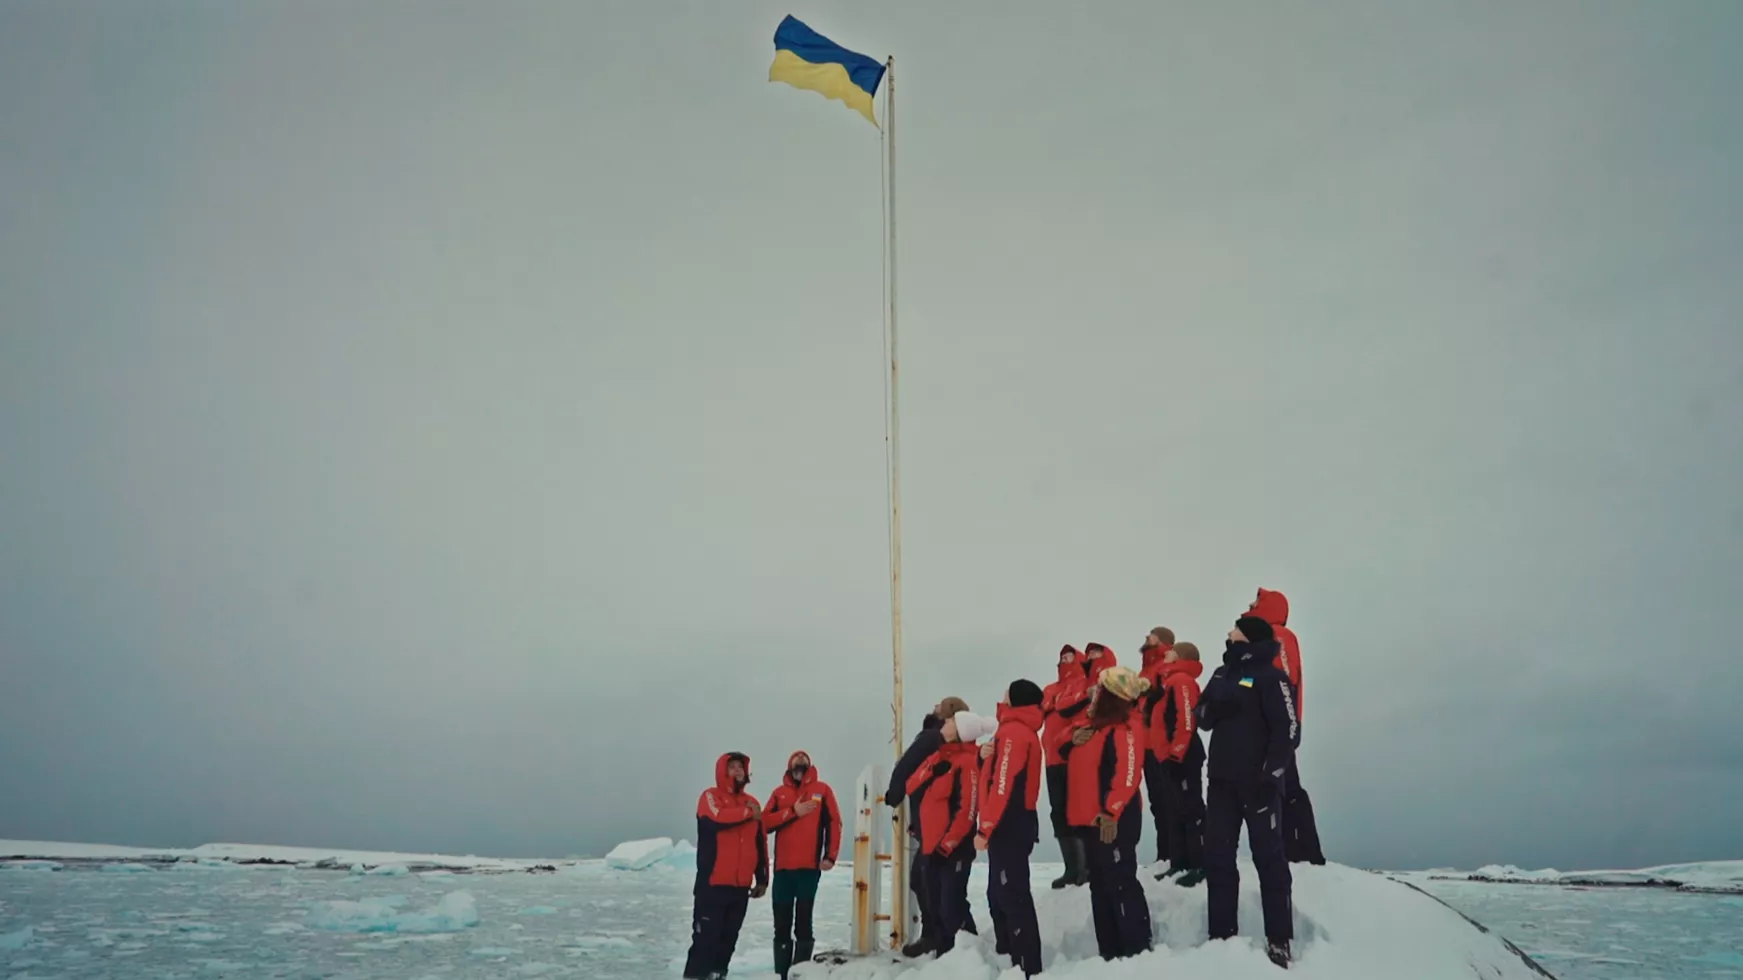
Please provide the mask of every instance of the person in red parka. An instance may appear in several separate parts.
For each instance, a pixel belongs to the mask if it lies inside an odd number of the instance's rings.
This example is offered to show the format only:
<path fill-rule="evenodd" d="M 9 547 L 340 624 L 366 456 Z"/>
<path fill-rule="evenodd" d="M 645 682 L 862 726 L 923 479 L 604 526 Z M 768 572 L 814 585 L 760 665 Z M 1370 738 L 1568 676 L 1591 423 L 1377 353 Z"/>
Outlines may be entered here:
<path fill-rule="evenodd" d="M 1092 914 L 1100 955 L 1107 960 L 1135 956 L 1150 950 L 1152 938 L 1149 905 L 1137 875 L 1136 849 L 1142 832 L 1142 806 L 1135 806 L 1142 782 L 1145 735 L 1134 713 L 1148 683 L 1128 668 L 1112 667 L 1101 674 L 1084 725 L 1075 731 L 1066 751 L 1069 783 L 1068 818 L 1074 832 L 1087 839 Z"/>
<path fill-rule="evenodd" d="M 1060 749 L 1070 738 L 1075 721 L 1087 707 L 1088 661 L 1084 654 L 1068 643 L 1060 651 L 1057 662 L 1058 679 L 1044 689 L 1042 705 L 1044 728 L 1042 739 L 1053 836 L 1058 842 L 1065 865 L 1065 873 L 1050 884 L 1055 890 L 1087 882 L 1083 867 L 1083 851 L 1080 840 L 1070 832 L 1066 819 L 1067 791 L 1066 765 Z"/>
<path fill-rule="evenodd" d="M 764 831 L 775 835 L 772 895 L 775 931 L 775 971 L 785 980 L 793 963 L 809 961 L 814 951 L 813 911 L 821 873 L 833 869 L 839 853 L 843 822 L 840 808 L 831 787 L 820 780 L 808 754 L 800 750 L 790 755 L 786 774 L 769 798 L 762 817 Z"/>
<path fill-rule="evenodd" d="M 996 954 L 1011 956 L 1013 963 L 1029 977 L 1042 973 L 1041 945 L 1037 917 L 1030 882 L 1030 856 L 1039 837 L 1037 806 L 1043 771 L 1043 750 L 1038 736 L 1043 723 L 1041 687 L 1026 679 L 1013 680 L 997 710 L 999 724 L 994 740 L 982 749 L 976 848 L 987 852 L 989 860 L 987 899 L 994 929 Z"/>
<path fill-rule="evenodd" d="M 1282 787 L 1283 799 L 1281 817 L 1286 857 L 1292 863 L 1325 864 L 1311 799 L 1301 784 L 1296 758 L 1292 753 Z M 1259 588 L 1247 614 L 1263 620 L 1271 626 L 1280 649 L 1274 665 L 1285 672 L 1294 691 L 1296 715 L 1299 723 L 1304 719 L 1304 672 L 1299 640 L 1287 624 L 1290 609 L 1287 597 L 1278 591 Z"/>
<path fill-rule="evenodd" d="M 1056 798 L 1068 798 L 1069 792 L 1065 780 L 1063 751 L 1072 734 L 1082 723 L 1083 714 L 1088 708 L 1098 680 L 1104 671 L 1117 665 L 1117 658 L 1112 650 L 1099 643 L 1088 643 L 1081 656 L 1083 680 L 1069 684 L 1061 683 L 1051 708 L 1061 723 L 1058 738 L 1051 741 L 1051 752 L 1056 753 L 1060 763 L 1058 776 L 1050 778 L 1050 792 L 1053 784 L 1051 780 L 1057 778 L 1060 792 Z M 1058 830 L 1065 873 L 1050 885 L 1055 889 L 1086 884 L 1089 880 L 1087 861 L 1087 843 L 1081 835 L 1072 831 L 1068 820 L 1063 820 Z"/>
<path fill-rule="evenodd" d="M 942 954 L 952 950 L 967 914 L 967 883 L 975 853 L 970 841 L 973 832 L 978 780 L 976 738 L 992 732 L 992 723 L 963 710 L 942 724 L 943 745 L 916 769 L 906 787 L 907 796 L 919 799 L 921 854 L 927 908 L 922 920 L 933 929 L 902 949 L 904 957 L 918 957 L 934 952 Z"/>
<path fill-rule="evenodd" d="M 1150 740 L 1154 743 L 1153 726 L 1153 710 L 1162 693 L 1162 672 L 1165 659 L 1175 642 L 1175 634 L 1169 627 L 1157 626 L 1144 637 L 1141 648 L 1142 667 L 1138 675 L 1150 685 L 1140 705 L 1140 712 L 1147 727 L 1152 729 Z M 1156 771 L 1154 758 L 1147 752 L 1145 760 L 1145 788 L 1156 833 L 1157 862 L 1166 860 L 1168 855 L 1167 822 L 1164 799 L 1166 787 Z"/>
<path fill-rule="evenodd" d="M 697 804 L 697 873 L 694 888 L 692 940 L 683 973 L 685 980 L 720 980 L 726 976 L 750 899 L 762 897 L 768 886 L 767 845 L 761 822 L 762 811 L 754 796 L 745 792 L 751 776 L 750 757 L 742 753 L 730 752 L 719 757 L 715 769 L 715 785 L 704 791 Z"/>
<path fill-rule="evenodd" d="M 1206 807 L 1203 788 L 1204 748 L 1193 716 L 1201 694 L 1197 678 L 1202 674 L 1201 654 L 1195 644 L 1183 642 L 1169 648 L 1158 673 L 1160 688 L 1152 703 L 1149 730 L 1150 740 L 1145 779 L 1153 799 L 1160 789 L 1163 804 L 1159 828 L 1168 869 L 1157 875 L 1158 880 L 1179 874 L 1178 885 L 1192 888 L 1203 880 L 1203 838 Z"/>

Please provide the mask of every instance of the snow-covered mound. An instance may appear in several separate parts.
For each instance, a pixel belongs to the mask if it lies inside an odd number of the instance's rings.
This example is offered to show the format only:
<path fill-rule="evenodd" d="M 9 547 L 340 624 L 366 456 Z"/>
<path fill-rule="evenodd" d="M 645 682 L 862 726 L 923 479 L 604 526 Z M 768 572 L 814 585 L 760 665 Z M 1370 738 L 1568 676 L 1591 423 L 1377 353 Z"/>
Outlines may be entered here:
<path fill-rule="evenodd" d="M 662 837 L 621 843 L 606 856 L 605 863 L 608 867 L 622 871 L 641 871 L 653 869 L 694 870 L 696 866 L 696 848 L 687 841 Z"/>
<path fill-rule="evenodd" d="M 1215 977 L 1219 980 L 1281 980 L 1282 976 L 1348 980 L 1543 980 L 1550 975 L 1516 948 L 1410 884 L 1344 866 L 1294 866 L 1294 962 L 1286 975 L 1264 956 L 1257 877 L 1250 864 L 1243 864 L 1240 903 L 1241 937 L 1228 942 L 1207 943 L 1206 888 L 1185 889 L 1142 876 L 1152 911 L 1155 950 L 1139 957 L 1107 964 L 1097 956 L 1087 888 L 1036 892 L 1047 976 L 1096 980 L 1146 980 L 1161 976 Z M 808 963 L 793 970 L 794 980 L 894 980 L 1021 980 L 1007 959 L 993 955 L 990 939 L 963 935 L 952 954 L 910 962 L 888 955 L 836 964 Z"/>
<path fill-rule="evenodd" d="M 1713 861 L 1660 866 L 1641 869 L 1562 872 L 1554 869 L 1525 870 L 1509 865 L 1492 865 L 1468 872 L 1440 871 L 1428 873 L 1430 878 L 1509 884 L 1530 884 L 1593 887 L 1653 887 L 1672 888 L 1684 891 L 1743 894 L 1743 861 Z"/>

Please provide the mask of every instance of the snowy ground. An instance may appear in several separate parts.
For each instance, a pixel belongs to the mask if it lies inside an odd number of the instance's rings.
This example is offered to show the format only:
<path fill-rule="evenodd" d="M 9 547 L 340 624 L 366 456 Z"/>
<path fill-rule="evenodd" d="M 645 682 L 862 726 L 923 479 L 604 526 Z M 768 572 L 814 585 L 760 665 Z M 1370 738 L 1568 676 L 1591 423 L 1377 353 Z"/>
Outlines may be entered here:
<path fill-rule="evenodd" d="M 97 857 L 56 851 L 48 864 L 15 861 L 0 873 L 0 978 L 276 978 L 358 980 L 532 976 L 606 978 L 675 977 L 688 939 L 690 874 L 682 869 L 688 855 L 641 848 L 617 863 L 646 864 L 646 871 L 616 870 L 603 861 L 564 863 L 552 874 L 474 874 L 411 871 L 417 856 L 389 854 L 353 873 L 274 866 L 241 867 L 185 854 L 110 852 L 94 863 L 66 864 L 63 859 Z M 1419 874 L 1402 876 L 1518 943 L 1563 980 L 1743 977 L 1743 899 L 1659 889 L 1540 888 L 1440 880 Z M 1491 966 L 1499 977 L 1521 976 L 1518 959 L 1496 954 L 1500 946 L 1424 896 L 1372 874 L 1337 867 L 1297 869 L 1299 963 L 1288 975 L 1351 980 L 1398 976 L 1402 956 L 1413 978 L 1472 977 L 1475 964 Z M 1040 892 L 1050 973 L 1084 980 L 1186 973 L 1224 978 L 1281 977 L 1246 941 L 1203 947 L 1203 892 L 1151 885 L 1161 950 L 1143 959 L 1113 966 L 1075 961 L 1094 952 L 1084 892 Z M 767 980 L 771 961 L 769 904 L 753 903 L 732 975 Z M 969 941 L 949 960 L 905 971 L 910 980 L 990 980 L 1001 975 L 984 948 Z M 817 912 L 820 948 L 845 942 L 851 877 L 845 869 L 827 876 Z M 981 925 L 986 925 L 982 863 L 971 890 Z M 1257 931 L 1256 894 L 1242 902 L 1242 924 Z M 835 977 L 893 976 L 861 965 Z M 546 862 L 484 862 L 486 871 Z M 1037 865 L 1038 882 L 1058 872 Z M 0 855 L 21 852 L 1 841 Z"/>
<path fill-rule="evenodd" d="M 1427 874 L 1439 879 L 1520 884 L 1608 887 L 1670 887 L 1685 891 L 1724 894 L 1743 894 L 1743 861 L 1690 863 L 1629 870 L 1599 870 L 1564 872 L 1552 869 L 1529 871 L 1512 866 L 1487 866 L 1472 872 L 1452 871 L 1435 871 Z"/>

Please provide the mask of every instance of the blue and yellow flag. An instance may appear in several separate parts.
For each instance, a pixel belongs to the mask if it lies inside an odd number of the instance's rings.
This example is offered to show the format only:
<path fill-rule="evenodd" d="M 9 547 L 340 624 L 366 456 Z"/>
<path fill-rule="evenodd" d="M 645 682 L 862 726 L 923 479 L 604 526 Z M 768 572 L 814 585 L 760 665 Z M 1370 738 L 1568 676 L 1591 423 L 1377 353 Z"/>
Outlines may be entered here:
<path fill-rule="evenodd" d="M 783 82 L 798 88 L 816 92 L 829 99 L 840 100 L 877 126 L 872 99 L 885 73 L 885 65 L 867 56 L 843 48 L 813 30 L 789 14 L 779 25 L 774 35 L 775 57 L 769 71 L 769 82 Z"/>

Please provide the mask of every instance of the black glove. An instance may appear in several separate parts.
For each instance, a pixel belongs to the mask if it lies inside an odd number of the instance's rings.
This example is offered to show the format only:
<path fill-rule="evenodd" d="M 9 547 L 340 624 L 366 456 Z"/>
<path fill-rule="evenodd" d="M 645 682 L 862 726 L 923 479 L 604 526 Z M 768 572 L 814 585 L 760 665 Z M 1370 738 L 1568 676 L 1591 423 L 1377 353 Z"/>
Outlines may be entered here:
<path fill-rule="evenodd" d="M 945 776 L 951 769 L 951 764 L 946 761 L 941 761 L 934 764 L 931 768 L 931 773 L 935 778 Z"/>

